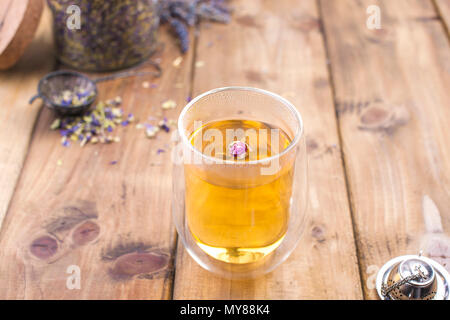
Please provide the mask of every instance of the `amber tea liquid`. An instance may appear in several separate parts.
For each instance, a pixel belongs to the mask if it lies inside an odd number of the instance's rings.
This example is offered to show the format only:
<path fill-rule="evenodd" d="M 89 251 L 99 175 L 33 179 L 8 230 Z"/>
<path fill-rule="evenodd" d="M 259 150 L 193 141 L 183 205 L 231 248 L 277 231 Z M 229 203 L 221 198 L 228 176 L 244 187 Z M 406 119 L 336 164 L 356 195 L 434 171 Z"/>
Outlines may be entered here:
<path fill-rule="evenodd" d="M 259 175 L 243 177 L 249 181 L 238 181 L 234 183 L 231 177 L 211 174 L 207 165 L 199 169 L 192 166 L 185 166 L 186 192 L 186 211 L 189 228 L 195 240 L 202 250 L 214 258 L 229 263 L 241 264 L 255 262 L 266 256 L 278 247 L 282 241 L 287 230 L 292 189 L 293 165 L 284 169 L 272 175 Z M 209 123 L 194 131 L 190 137 L 190 142 L 195 148 L 203 153 L 208 150 L 210 156 L 221 159 L 229 159 L 230 145 L 226 135 L 232 130 L 243 131 L 250 134 L 242 136 L 237 135 L 234 140 L 244 142 L 248 148 L 247 153 L 239 157 L 231 157 L 232 161 L 244 163 L 249 161 L 260 160 L 279 153 L 289 145 L 291 141 L 286 133 L 278 129 L 277 140 L 273 140 L 270 134 L 274 127 L 262 122 L 243 120 L 229 120 Z M 212 128 L 216 136 L 220 132 L 223 139 L 218 145 L 222 147 L 217 150 L 217 141 L 209 139 L 198 139 L 204 136 Z"/>

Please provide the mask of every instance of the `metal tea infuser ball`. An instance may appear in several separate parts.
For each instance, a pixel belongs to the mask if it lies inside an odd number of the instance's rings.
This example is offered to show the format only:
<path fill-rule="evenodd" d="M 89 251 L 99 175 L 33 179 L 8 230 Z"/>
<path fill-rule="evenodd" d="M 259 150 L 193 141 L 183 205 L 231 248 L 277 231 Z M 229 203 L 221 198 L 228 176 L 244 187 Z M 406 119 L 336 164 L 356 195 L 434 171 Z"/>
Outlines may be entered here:
<path fill-rule="evenodd" d="M 376 287 L 378 294 L 382 300 L 450 300 L 450 290 L 449 286 L 450 280 L 450 275 L 444 267 L 434 260 L 425 257 L 420 254 L 418 255 L 407 255 L 394 258 L 387 262 L 378 272 L 376 282 Z"/>
<path fill-rule="evenodd" d="M 40 80 L 38 86 L 38 93 L 29 100 L 30 104 L 39 97 L 44 101 L 46 106 L 53 110 L 61 116 L 72 116 L 79 115 L 87 111 L 92 104 L 96 99 L 98 92 L 96 84 L 100 82 L 118 79 L 127 77 L 153 75 L 157 77 L 162 73 L 159 68 L 158 72 L 142 72 L 130 71 L 113 74 L 95 79 L 91 79 L 85 75 L 74 71 L 63 70 L 49 73 Z"/>

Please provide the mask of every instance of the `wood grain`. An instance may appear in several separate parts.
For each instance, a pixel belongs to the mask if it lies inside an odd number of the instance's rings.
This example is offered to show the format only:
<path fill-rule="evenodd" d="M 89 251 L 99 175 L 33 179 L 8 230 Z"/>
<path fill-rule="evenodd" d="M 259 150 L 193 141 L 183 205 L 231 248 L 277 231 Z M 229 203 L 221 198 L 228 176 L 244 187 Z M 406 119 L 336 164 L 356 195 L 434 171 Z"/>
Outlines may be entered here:
<path fill-rule="evenodd" d="M 298 107 L 304 118 L 307 136 L 310 165 L 309 169 L 310 203 L 309 214 L 311 219 L 297 248 L 290 258 L 274 272 L 260 279 L 245 281 L 233 281 L 217 278 L 197 265 L 190 257 L 180 242 L 177 257 L 174 299 L 360 299 L 362 295 L 348 202 L 331 92 L 326 65 L 326 60 L 317 9 L 314 1 L 291 2 L 286 0 L 272 1 L 241 1 L 233 1 L 236 12 L 230 25 L 202 25 L 196 58 L 203 67 L 195 69 L 194 88 L 195 95 L 216 87 L 232 85 L 255 86 L 273 91 L 284 96 Z"/>
<path fill-rule="evenodd" d="M 435 2 L 436 7 L 441 18 L 442 19 L 448 35 L 450 28 L 450 1 L 446 0 L 434 0 Z"/>
<path fill-rule="evenodd" d="M 21 171 L 27 153 L 34 124 L 41 104 L 28 105 L 28 99 L 36 93 L 38 80 L 54 67 L 53 46 L 51 34 L 51 19 L 49 10 L 45 10 L 35 37 L 30 45 L 16 66 L 10 70 L 0 72 L 0 172 L 2 172 L 2 179 L 0 179 L 0 228 L 8 207 Z"/>
<path fill-rule="evenodd" d="M 450 53 L 448 40 L 431 2 L 418 0 L 376 1 L 333 1 L 321 0 L 320 4 L 323 17 L 330 60 L 347 176 L 350 188 L 352 209 L 365 295 L 368 299 L 377 297 L 373 284 L 376 272 L 387 260 L 399 255 L 418 253 L 422 247 L 420 243 L 425 233 L 422 205 L 423 197 L 427 194 L 440 209 L 443 229 L 449 232 L 450 228 L 450 161 L 450 133 L 447 126 L 450 115 L 450 97 L 448 87 L 450 80 Z M 382 28 L 378 30 L 369 30 L 366 26 L 366 8 L 373 4 L 380 5 Z"/>
<path fill-rule="evenodd" d="M 17 299 L 168 299 L 171 295 L 173 272 L 173 259 L 176 238 L 170 215 L 171 173 L 170 152 L 168 148 L 171 134 L 162 132 L 153 140 L 146 138 L 144 131 L 132 126 L 116 129 L 121 139 L 119 143 L 100 145 L 87 145 L 82 148 L 75 144 L 68 148 L 61 146 L 59 133 L 48 129 L 54 116 L 45 108 L 39 118 L 27 160 L 0 235 L 0 260 L 9 262 L 0 264 L 0 298 Z M 178 69 L 172 66 L 172 62 L 179 54 L 179 50 L 172 38 L 163 32 L 162 40 L 165 44 L 161 65 L 164 71 L 163 77 L 156 79 L 142 77 L 117 80 L 99 85 L 100 99 L 109 99 L 121 95 L 125 112 L 131 112 L 143 122 L 151 123 L 150 117 L 161 119 L 164 115 L 170 119 L 176 118 L 188 95 L 192 54 L 187 54 Z M 66 286 L 69 276 L 67 270 L 71 265 L 79 266 L 81 274 L 81 289 L 69 290 Z M 179 106 L 175 109 L 163 111 L 161 105 L 166 99 L 174 99 Z M 144 80 L 156 84 L 158 88 L 143 88 Z M 141 66 L 142 71 L 151 71 L 152 67 Z M 185 84 L 183 88 L 177 88 L 178 83 Z"/>

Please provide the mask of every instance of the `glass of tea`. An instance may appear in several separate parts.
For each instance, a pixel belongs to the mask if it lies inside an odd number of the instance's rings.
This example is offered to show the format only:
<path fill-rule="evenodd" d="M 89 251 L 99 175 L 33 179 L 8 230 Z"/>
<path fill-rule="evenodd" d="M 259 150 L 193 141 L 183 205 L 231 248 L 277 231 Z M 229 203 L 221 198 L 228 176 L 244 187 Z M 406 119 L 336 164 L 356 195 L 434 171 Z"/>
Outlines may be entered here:
<path fill-rule="evenodd" d="M 225 277 L 234 279 L 255 277 L 271 271 L 287 258 L 296 246 L 305 224 L 307 197 L 307 159 L 302 118 L 297 109 L 285 99 L 273 93 L 260 89 L 244 87 L 228 87 L 211 90 L 193 99 L 182 111 L 178 121 L 178 130 L 174 138 L 176 144 L 173 150 L 173 191 L 172 214 L 179 236 L 190 255 L 204 268 Z"/>

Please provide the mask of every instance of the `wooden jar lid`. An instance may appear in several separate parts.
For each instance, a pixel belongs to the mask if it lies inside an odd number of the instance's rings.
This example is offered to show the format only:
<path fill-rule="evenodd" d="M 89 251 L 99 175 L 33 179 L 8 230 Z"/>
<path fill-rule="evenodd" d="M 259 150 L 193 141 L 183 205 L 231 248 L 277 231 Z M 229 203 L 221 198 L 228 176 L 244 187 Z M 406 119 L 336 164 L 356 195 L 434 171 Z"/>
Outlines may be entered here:
<path fill-rule="evenodd" d="M 39 23 L 43 8 L 43 0 L 2 0 L 0 3 L 0 69 L 6 69 L 14 65 L 22 55 L 27 47 L 33 39 L 36 30 Z"/>

